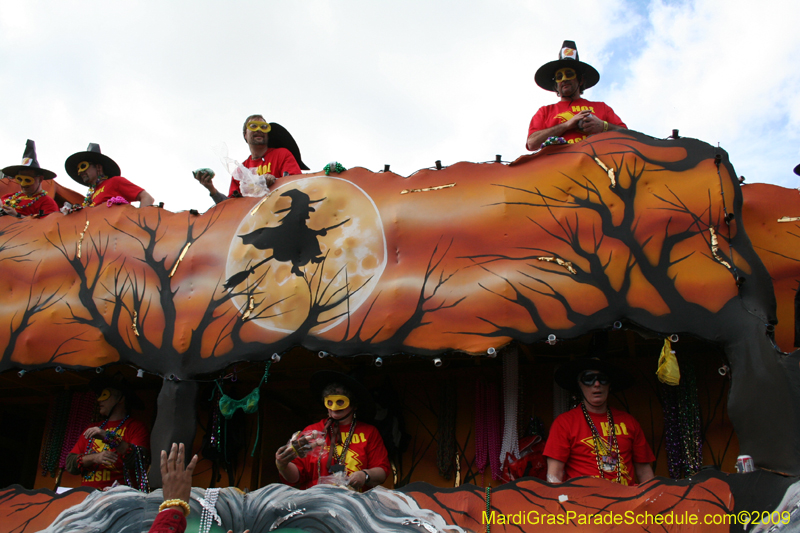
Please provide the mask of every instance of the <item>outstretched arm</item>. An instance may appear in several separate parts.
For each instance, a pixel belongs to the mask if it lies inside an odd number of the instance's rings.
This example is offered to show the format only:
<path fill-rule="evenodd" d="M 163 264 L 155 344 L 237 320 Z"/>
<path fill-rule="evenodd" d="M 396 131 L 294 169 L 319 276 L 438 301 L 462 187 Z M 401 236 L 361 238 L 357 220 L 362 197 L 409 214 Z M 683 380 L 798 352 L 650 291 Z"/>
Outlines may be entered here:
<path fill-rule="evenodd" d="M 213 184 L 213 179 L 215 175 L 213 171 L 209 169 L 198 169 L 193 173 L 196 180 L 209 191 L 210 195 L 217 205 L 228 198 L 225 195 L 218 191 Z"/>
<path fill-rule="evenodd" d="M 163 494 L 164 502 L 159 508 L 159 512 L 148 533 L 183 533 L 186 528 L 186 518 L 190 512 L 189 503 L 191 495 L 192 478 L 193 472 L 199 458 L 196 454 L 185 468 L 185 448 L 183 442 L 180 445 L 173 443 L 169 455 L 165 451 L 161 450 L 161 470 L 163 485 Z"/>

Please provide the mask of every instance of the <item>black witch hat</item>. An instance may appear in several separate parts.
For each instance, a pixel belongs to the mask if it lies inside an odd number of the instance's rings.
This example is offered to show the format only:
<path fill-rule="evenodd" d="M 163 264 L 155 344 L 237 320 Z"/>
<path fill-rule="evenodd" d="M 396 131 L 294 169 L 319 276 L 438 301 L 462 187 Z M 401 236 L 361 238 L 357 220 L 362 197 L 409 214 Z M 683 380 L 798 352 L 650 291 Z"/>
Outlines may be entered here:
<path fill-rule="evenodd" d="M 309 170 L 309 168 L 303 163 L 298 145 L 286 128 L 275 122 L 270 123 L 271 128 L 269 133 L 268 142 L 268 146 L 271 148 L 285 148 L 291 152 L 298 164 L 301 170 Z"/>
<path fill-rule="evenodd" d="M 108 177 L 113 177 L 121 175 L 120 167 L 109 157 L 101 153 L 99 144 L 94 143 L 90 143 L 85 151 L 75 153 L 68 157 L 65 162 L 65 168 L 70 177 L 81 185 L 85 185 L 78 174 L 78 166 L 81 162 L 85 161 L 91 164 L 98 164 L 102 165 L 104 175 Z"/>
<path fill-rule="evenodd" d="M 6 167 L 1 170 L 3 174 L 12 178 L 21 172 L 25 171 L 28 173 L 33 170 L 35 174 L 42 177 L 47 180 L 53 179 L 57 176 L 54 172 L 41 168 L 37 159 L 35 144 L 33 140 L 28 139 L 25 148 L 21 165 L 14 165 Z"/>
<path fill-rule="evenodd" d="M 590 65 L 580 61 L 576 45 L 574 41 L 566 41 L 565 39 L 559 52 L 558 60 L 547 63 L 539 68 L 535 74 L 535 81 L 538 86 L 546 90 L 554 92 L 556 90 L 554 77 L 556 72 L 563 68 L 573 68 L 579 75 L 582 81 L 581 88 L 587 89 L 595 85 L 599 82 L 600 74 Z"/>

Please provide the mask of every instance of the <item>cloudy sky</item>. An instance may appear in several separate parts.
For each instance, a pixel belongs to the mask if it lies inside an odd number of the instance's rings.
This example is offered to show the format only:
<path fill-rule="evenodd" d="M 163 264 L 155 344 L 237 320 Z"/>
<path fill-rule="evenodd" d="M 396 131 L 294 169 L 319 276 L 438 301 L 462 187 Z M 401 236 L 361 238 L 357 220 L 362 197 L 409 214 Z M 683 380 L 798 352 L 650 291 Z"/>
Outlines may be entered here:
<path fill-rule="evenodd" d="M 459 161 L 487 161 L 500 153 L 507 162 L 523 154 L 529 120 L 540 106 L 557 101 L 554 95 L 538 88 L 532 80 L 537 67 L 555 58 L 564 38 L 576 41 L 581 58 L 601 72 L 601 82 L 584 96 L 610 104 L 629 127 L 663 139 L 676 127 L 683 136 L 698 138 L 728 150 L 736 171 L 750 182 L 768 182 L 796 189 L 800 181 L 791 171 L 800 161 L 800 107 L 797 103 L 800 3 L 789 0 L 755 2 L 751 0 L 637 1 L 609 0 L 546 2 L 539 0 L 302 0 L 158 1 L 144 0 L 86 1 L 0 0 L 0 61 L 5 79 L 0 86 L 0 166 L 19 163 L 26 138 L 36 140 L 41 165 L 58 173 L 58 181 L 83 193 L 85 189 L 68 178 L 62 162 L 94 141 L 121 166 L 123 175 L 147 189 L 170 210 L 206 209 L 214 203 L 191 176 L 191 170 L 209 166 L 217 172 L 216 187 L 226 191 L 229 180 L 218 154 L 225 148 L 233 159 L 243 160 L 249 153 L 240 133 L 244 117 L 255 112 L 288 128 L 299 144 L 305 162 L 315 172 L 332 160 L 377 171 L 389 163 L 393 171 L 406 176 L 439 160 L 446 166 Z"/>

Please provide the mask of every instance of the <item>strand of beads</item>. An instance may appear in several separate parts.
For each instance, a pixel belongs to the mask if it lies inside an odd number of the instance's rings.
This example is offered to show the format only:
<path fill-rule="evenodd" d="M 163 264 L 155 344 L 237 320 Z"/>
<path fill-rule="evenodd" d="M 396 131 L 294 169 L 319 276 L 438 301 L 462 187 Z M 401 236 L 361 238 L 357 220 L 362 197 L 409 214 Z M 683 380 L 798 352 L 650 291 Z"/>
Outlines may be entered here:
<path fill-rule="evenodd" d="M 47 191 L 41 190 L 40 192 L 30 197 L 21 191 L 13 194 L 12 196 L 5 200 L 4 204 L 18 210 L 23 209 L 31 205 L 47 194 Z"/>
<path fill-rule="evenodd" d="M 59 467 L 64 469 L 67 456 L 77 442 L 83 432 L 92 420 L 96 405 L 95 395 L 91 392 L 71 393 L 69 404 L 69 412 L 59 460 Z"/>
<path fill-rule="evenodd" d="M 127 463 L 123 467 L 123 477 L 126 485 L 145 493 L 149 493 L 149 480 L 147 474 L 147 464 L 145 460 L 145 448 L 135 445 L 131 445 L 126 456 L 133 455 L 133 476 L 131 476 Z"/>
<path fill-rule="evenodd" d="M 504 423 L 502 442 L 499 457 L 501 466 L 509 453 L 515 459 L 519 458 L 518 413 L 518 386 L 519 382 L 518 363 L 518 353 L 515 346 L 504 351 L 502 358 L 503 369 Z"/>
<path fill-rule="evenodd" d="M 501 439 L 501 434 L 498 393 L 495 385 L 486 383 L 482 380 L 478 380 L 477 384 L 476 405 L 476 427 L 475 431 L 476 445 L 476 465 L 478 472 L 483 473 L 488 463 L 491 468 L 493 479 L 499 480 L 501 475 L 500 455 Z"/>
<path fill-rule="evenodd" d="M 489 450 L 489 459 L 492 471 L 492 478 L 495 480 L 501 480 L 501 474 L 500 451 L 502 439 L 501 417 L 499 395 L 496 384 L 493 383 L 489 385 L 487 400 L 487 412 L 488 422 L 487 426 L 488 432 L 487 437 Z"/>
<path fill-rule="evenodd" d="M 82 203 L 82 207 L 92 206 L 93 197 L 97 188 L 108 178 L 104 177 L 104 178 L 98 180 L 94 186 L 90 187 Z"/>
<path fill-rule="evenodd" d="M 457 402 L 457 393 L 454 380 L 450 379 L 443 383 L 439 391 L 439 404 L 440 408 L 437 423 L 438 446 L 437 451 L 437 466 L 440 476 L 445 479 L 450 479 L 455 468 L 456 446 L 455 426 Z"/>
<path fill-rule="evenodd" d="M 491 486 L 487 486 L 485 490 L 486 511 L 486 515 L 489 516 L 491 509 Z M 487 520 L 486 529 L 486 533 L 491 533 L 491 523 Z"/>
<path fill-rule="evenodd" d="M 210 447 L 219 454 L 222 450 L 222 430 L 221 415 L 219 409 L 219 390 L 215 387 L 212 392 L 211 405 L 211 420 L 209 429 L 210 437 Z"/>
<path fill-rule="evenodd" d="M 684 373 L 681 385 L 681 396 L 680 400 L 683 432 L 682 438 L 685 457 L 685 476 L 691 476 L 697 473 L 702 465 L 702 436 L 700 410 L 697 393 L 696 376 L 694 369 L 694 364 L 683 364 Z"/>
<path fill-rule="evenodd" d="M 58 394 L 51 402 L 48 412 L 47 427 L 43 441 L 41 465 L 43 475 L 49 475 L 54 477 L 59 466 L 60 453 L 67 425 L 69 409 L 69 392 L 63 391 Z"/>
<path fill-rule="evenodd" d="M 136 474 L 139 486 L 139 490 L 145 493 L 149 493 L 150 491 L 148 473 L 148 465 L 145 460 L 145 453 L 144 448 L 136 446 Z"/>
<path fill-rule="evenodd" d="M 665 436 L 669 476 L 674 479 L 679 479 L 691 476 L 698 472 L 702 465 L 702 425 L 700 409 L 697 396 L 696 376 L 693 364 L 689 361 L 681 361 L 682 377 L 680 384 L 676 386 L 660 385 L 665 429 Z"/>
<path fill-rule="evenodd" d="M 202 509 L 198 533 L 209 533 L 213 521 L 216 519 L 219 524 L 219 520 L 216 511 L 216 504 L 220 489 L 218 488 L 210 488 L 205 491 L 204 501 L 202 503 Z"/>
<path fill-rule="evenodd" d="M 680 479 L 682 476 L 681 466 L 682 462 L 682 454 L 679 423 L 677 414 L 678 408 L 677 391 L 675 387 L 664 384 L 659 385 L 661 394 L 663 415 L 665 432 L 665 444 L 667 455 L 667 463 L 669 476 L 673 479 Z"/>
<path fill-rule="evenodd" d="M 483 473 L 487 464 L 486 422 L 486 402 L 484 384 L 483 379 L 479 379 L 476 383 L 475 406 L 475 453 L 476 467 L 479 473 Z"/>
<path fill-rule="evenodd" d="M 540 148 L 543 148 L 547 146 L 556 145 L 567 144 L 567 141 L 562 137 L 551 136 L 542 143 Z"/>
<path fill-rule="evenodd" d="M 343 165 L 335 161 L 325 165 L 324 170 L 327 177 L 332 172 L 337 173 L 341 173 L 347 170 Z"/>

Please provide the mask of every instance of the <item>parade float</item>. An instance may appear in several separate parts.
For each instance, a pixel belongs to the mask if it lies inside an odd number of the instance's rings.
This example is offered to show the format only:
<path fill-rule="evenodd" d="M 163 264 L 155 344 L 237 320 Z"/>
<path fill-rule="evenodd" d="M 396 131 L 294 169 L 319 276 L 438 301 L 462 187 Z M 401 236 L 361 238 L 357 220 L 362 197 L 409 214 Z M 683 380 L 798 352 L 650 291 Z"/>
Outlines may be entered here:
<path fill-rule="evenodd" d="M 36 219 L 0 218 L 1 313 L 0 401 L 5 429 L 6 489 L 0 490 L 0 531 L 79 531 L 91 522 L 96 531 L 147 531 L 162 496 L 121 486 L 104 492 L 79 487 L 56 495 L 55 487 L 78 487 L 81 481 L 59 469 L 76 436 L 69 419 L 91 416 L 90 380 L 98 374 L 121 373 L 135 384 L 147 408 L 139 415 L 151 424 L 153 451 L 183 441 L 203 456 L 195 476 L 192 507 L 200 517 L 206 488 L 215 488 L 217 523 L 190 523 L 190 530 L 419 531 L 526 531 L 566 524 L 587 531 L 651 531 L 657 515 L 672 520 L 658 528 L 679 531 L 792 530 L 800 521 L 800 368 L 796 294 L 800 277 L 800 197 L 797 190 L 742 182 L 724 150 L 690 138 L 655 139 L 635 132 L 608 132 L 573 145 L 548 146 L 513 162 L 460 163 L 421 170 L 409 177 L 358 168 L 285 177 L 266 196 L 228 200 L 203 213 L 114 205 Z M 552 486 L 542 481 L 541 443 L 554 416 L 568 408 L 570 399 L 553 381 L 553 370 L 566 360 L 591 352 L 633 370 L 638 383 L 611 401 L 639 419 L 656 454 L 656 479 L 631 488 L 587 477 Z M 381 487 L 359 494 L 328 486 L 299 491 L 279 483 L 273 457 L 293 432 L 318 419 L 322 409 L 307 391 L 310 375 L 321 368 L 355 373 L 374 390 L 395 475 Z M 217 407 L 221 393 L 237 399 L 259 390 L 258 412 L 221 420 Z M 661 384 L 656 376 L 660 353 L 673 351 L 682 375 L 678 385 Z M 752 456 L 756 471 L 736 474 L 734 465 L 739 454 Z M 156 453 L 148 480 L 151 489 L 161 485 Z"/>

